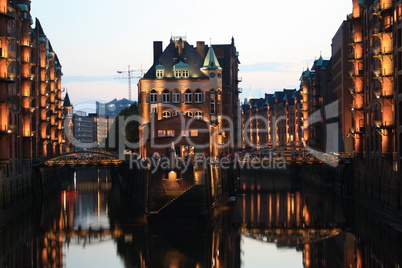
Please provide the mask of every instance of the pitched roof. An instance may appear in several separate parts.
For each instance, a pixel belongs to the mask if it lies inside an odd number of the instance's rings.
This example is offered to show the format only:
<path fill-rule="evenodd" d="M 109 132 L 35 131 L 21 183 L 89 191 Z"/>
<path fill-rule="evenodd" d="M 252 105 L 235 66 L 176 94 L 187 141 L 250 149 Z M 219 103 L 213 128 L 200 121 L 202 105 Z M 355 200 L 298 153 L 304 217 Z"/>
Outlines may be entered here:
<path fill-rule="evenodd" d="M 211 45 L 204 60 L 203 69 L 221 69 L 221 67 L 216 56 L 212 45 Z"/>
<path fill-rule="evenodd" d="M 185 64 L 188 66 L 190 74 L 190 78 L 206 78 L 206 75 L 201 72 L 201 68 L 203 65 L 203 59 L 197 52 L 195 48 L 186 41 L 183 41 L 183 48 L 180 56 L 175 46 L 175 42 L 172 39 L 169 44 L 151 67 L 144 76 L 144 78 L 152 79 L 156 78 L 156 70 L 164 66 L 164 74 L 165 78 L 174 78 L 174 66 L 179 63 L 181 65 Z"/>
<path fill-rule="evenodd" d="M 73 105 L 72 105 L 67 91 L 64 99 L 63 106 L 64 107 L 73 107 Z"/>

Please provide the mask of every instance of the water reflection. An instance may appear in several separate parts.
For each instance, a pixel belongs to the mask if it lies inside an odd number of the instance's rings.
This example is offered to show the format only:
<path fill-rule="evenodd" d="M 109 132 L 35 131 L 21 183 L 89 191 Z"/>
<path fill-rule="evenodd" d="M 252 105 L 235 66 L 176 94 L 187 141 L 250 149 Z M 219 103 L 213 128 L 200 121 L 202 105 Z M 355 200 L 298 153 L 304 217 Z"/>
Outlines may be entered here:
<path fill-rule="evenodd" d="M 66 186 L 55 190 L 45 199 L 38 202 L 23 214 L 0 228 L 0 267 L 211 267 L 399 267 L 402 263 L 402 229 L 398 219 L 387 216 L 362 202 L 342 201 L 330 190 L 291 177 L 248 173 L 242 174 L 241 191 L 235 204 L 224 206 L 215 211 L 208 224 L 199 224 L 196 219 L 183 220 L 174 224 L 162 223 L 149 225 L 145 223 L 143 215 L 121 196 L 119 189 L 113 185 L 113 172 L 107 168 L 94 169 L 78 169 L 70 177 Z"/>

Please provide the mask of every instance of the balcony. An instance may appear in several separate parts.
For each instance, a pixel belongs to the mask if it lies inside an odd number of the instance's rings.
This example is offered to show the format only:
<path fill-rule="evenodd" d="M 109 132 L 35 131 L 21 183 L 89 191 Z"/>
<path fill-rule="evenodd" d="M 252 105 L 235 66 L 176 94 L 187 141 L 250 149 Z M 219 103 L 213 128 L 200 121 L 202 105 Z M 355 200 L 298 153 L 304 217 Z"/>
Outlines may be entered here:
<path fill-rule="evenodd" d="M 358 77 L 363 75 L 363 70 L 359 70 L 356 72 L 355 70 L 351 70 L 350 72 L 349 70 L 349 74 L 351 78 Z"/>
<path fill-rule="evenodd" d="M 362 60 L 363 56 L 362 53 L 361 53 L 352 52 L 348 54 L 349 61 L 351 61 Z"/>
<path fill-rule="evenodd" d="M 392 121 L 384 121 L 384 122 L 380 120 L 375 120 L 374 122 L 374 126 L 378 129 L 389 129 L 394 127 L 394 122 Z"/>
<path fill-rule="evenodd" d="M 393 74 L 393 73 L 392 69 L 384 69 L 378 68 L 374 70 L 373 73 L 374 78 L 379 78 L 392 76 Z"/>
<path fill-rule="evenodd" d="M 363 134 L 364 132 L 364 127 L 354 128 L 356 127 L 351 127 L 350 129 L 350 133 L 353 134 Z"/>
<path fill-rule="evenodd" d="M 384 11 L 392 8 L 392 4 L 391 1 L 383 1 L 379 0 L 377 3 L 373 4 L 373 15 L 381 17 L 381 13 Z"/>
<path fill-rule="evenodd" d="M 15 16 L 15 10 L 11 7 L 7 5 L 4 5 L 0 6 L 0 16 L 4 16 L 10 19 L 13 19 Z"/>

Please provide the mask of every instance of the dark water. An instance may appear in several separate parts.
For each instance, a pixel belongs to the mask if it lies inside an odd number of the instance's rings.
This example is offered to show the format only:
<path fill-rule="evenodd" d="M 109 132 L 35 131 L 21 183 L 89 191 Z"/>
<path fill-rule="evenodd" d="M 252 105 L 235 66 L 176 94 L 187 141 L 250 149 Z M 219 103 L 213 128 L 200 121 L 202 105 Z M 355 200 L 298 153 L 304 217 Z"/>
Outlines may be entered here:
<path fill-rule="evenodd" d="M 77 169 L 60 190 L 51 191 L 43 200 L 38 200 L 23 214 L 10 220 L 5 226 L 0 226 L 0 267 L 201 267 L 402 267 L 402 229 L 400 220 L 363 200 L 341 200 L 331 190 L 309 183 L 279 175 L 243 174 L 241 180 L 241 190 L 235 203 L 219 208 L 208 225 L 191 222 L 173 225 L 163 224 L 144 225 L 144 218 L 125 200 L 117 187 L 112 186 L 112 178 L 110 169 Z"/>

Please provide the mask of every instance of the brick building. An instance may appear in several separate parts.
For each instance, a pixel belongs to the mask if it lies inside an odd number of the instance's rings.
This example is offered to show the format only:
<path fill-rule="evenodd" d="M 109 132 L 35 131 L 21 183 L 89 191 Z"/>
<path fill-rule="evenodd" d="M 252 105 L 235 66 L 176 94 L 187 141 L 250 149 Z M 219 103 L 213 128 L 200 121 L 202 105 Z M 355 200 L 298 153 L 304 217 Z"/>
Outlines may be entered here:
<path fill-rule="evenodd" d="M 28 192 L 31 181 L 31 166 L 33 158 L 62 153 L 67 150 L 63 127 L 64 108 L 63 106 L 61 80 L 62 75 L 60 62 L 49 40 L 45 34 L 39 20 L 34 21 L 36 26 L 32 27 L 33 21 L 30 14 L 31 0 L 0 0 L 0 197 L 0 212 L 12 203 L 22 197 L 22 193 Z"/>
<path fill-rule="evenodd" d="M 154 63 L 138 84 L 139 104 L 139 114 L 143 121 L 140 127 L 140 139 L 145 143 L 140 148 L 140 155 L 148 156 L 155 152 L 166 156 L 173 141 L 177 153 L 183 156 L 192 155 L 199 153 L 209 156 L 216 157 L 240 147 L 239 126 L 238 82 L 238 54 L 232 38 L 232 44 L 207 46 L 204 42 L 198 42 L 196 47 L 192 46 L 183 37 L 171 38 L 168 46 L 162 51 L 162 42 L 158 41 L 154 42 Z"/>

